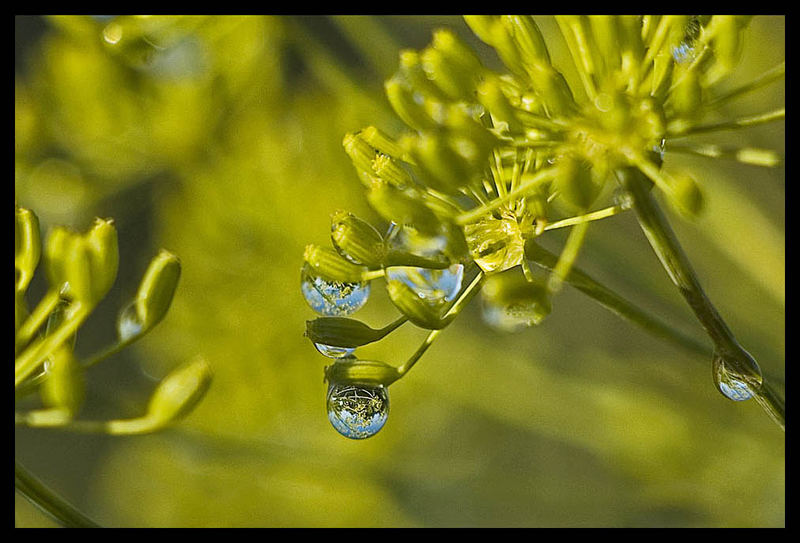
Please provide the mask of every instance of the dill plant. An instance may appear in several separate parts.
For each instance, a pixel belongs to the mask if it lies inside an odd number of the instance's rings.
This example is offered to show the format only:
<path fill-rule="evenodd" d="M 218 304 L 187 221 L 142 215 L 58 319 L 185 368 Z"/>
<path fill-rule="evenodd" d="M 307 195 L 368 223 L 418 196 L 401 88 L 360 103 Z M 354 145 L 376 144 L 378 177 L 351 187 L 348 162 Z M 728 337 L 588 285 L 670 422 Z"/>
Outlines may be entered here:
<path fill-rule="evenodd" d="M 177 257 L 164 249 L 152 259 L 142 279 L 135 297 L 119 314 L 117 341 L 106 349 L 81 361 L 73 354 L 78 331 L 111 287 L 116 278 L 119 264 L 117 234 L 113 220 L 97 218 L 87 232 L 81 233 L 62 227 L 52 228 L 42 250 L 38 219 L 31 210 L 17 206 L 15 210 L 15 368 L 15 426 L 20 427 L 42 428 L 83 433 L 100 433 L 119 436 L 150 433 L 164 428 L 188 414 L 202 398 L 210 384 L 211 370 L 205 359 L 198 358 L 175 369 L 160 381 L 141 416 L 106 420 L 91 420 L 79 417 L 86 391 L 86 373 L 91 367 L 117 353 L 145 335 L 163 319 L 169 308 L 180 277 L 181 265 Z M 95 523 L 47 487 L 15 459 L 15 489 L 33 503 L 65 526 L 92 527 Z M 32 310 L 28 308 L 26 293 L 42 255 L 49 288 Z M 38 391 L 42 406 L 29 407 L 26 398 Z"/>
<path fill-rule="evenodd" d="M 702 213 L 705 198 L 691 172 L 662 168 L 665 153 L 685 153 L 767 167 L 777 166 L 782 158 L 771 150 L 693 142 L 692 136 L 746 128 L 785 119 L 785 108 L 713 122 L 707 120 L 721 105 L 784 77 L 783 62 L 751 81 L 721 90 L 721 84 L 735 66 L 749 16 L 663 16 L 561 16 L 555 17 L 578 75 L 579 88 L 573 88 L 553 61 L 537 22 L 530 16 L 465 16 L 465 20 L 477 37 L 494 49 L 506 69 L 499 73 L 484 67 L 475 53 L 450 30 L 437 31 L 426 49 L 401 51 L 398 71 L 384 83 L 387 99 L 408 130 L 395 139 L 374 125 L 345 136 L 343 142 L 372 208 L 390 225 L 380 230 L 345 210 L 332 215 L 331 247 L 307 245 L 301 275 L 302 292 L 312 309 L 324 316 L 307 322 L 306 334 L 320 353 L 335 360 L 326 368 L 328 416 L 335 429 L 348 438 L 363 439 L 378 433 L 388 419 L 388 387 L 406 374 L 470 300 L 481 292 L 488 322 L 512 331 L 541 323 L 565 282 L 652 333 L 699 353 L 707 349 L 594 280 L 574 265 L 593 222 L 633 212 L 669 278 L 687 302 L 713 345 L 710 363 L 714 386 L 730 401 L 756 400 L 781 428 L 785 427 L 784 401 L 764 377 L 756 360 L 742 347 L 704 291 L 661 206 L 666 205 L 690 221 Z M 356 348 L 378 341 L 407 321 L 430 332 L 410 358 L 398 366 L 356 357 Z M 349 316 L 364 306 L 376 282 L 382 283 L 401 316 L 394 322 L 376 330 Z M 556 256 L 539 245 L 551 230 L 570 228 L 565 244 Z"/>

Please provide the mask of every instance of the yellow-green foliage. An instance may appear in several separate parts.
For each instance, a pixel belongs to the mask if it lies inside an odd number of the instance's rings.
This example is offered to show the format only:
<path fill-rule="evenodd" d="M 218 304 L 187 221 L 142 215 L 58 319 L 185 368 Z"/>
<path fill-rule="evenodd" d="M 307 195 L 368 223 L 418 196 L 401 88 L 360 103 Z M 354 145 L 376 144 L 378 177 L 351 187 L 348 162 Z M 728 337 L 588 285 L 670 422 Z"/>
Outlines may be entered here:
<path fill-rule="evenodd" d="M 312 314 L 298 289 L 306 244 L 328 244 L 332 212 L 345 208 L 377 225 L 382 220 L 369 206 L 341 138 L 371 124 L 397 137 L 399 126 L 380 83 L 397 68 L 400 49 L 426 43 L 435 27 L 447 25 L 471 44 L 487 65 L 497 65 L 496 57 L 459 18 L 326 18 L 360 54 L 361 62 L 348 62 L 331 37 L 297 19 L 260 17 L 49 18 L 44 38 L 31 55 L 30 71 L 15 78 L 15 194 L 19 205 L 36 210 L 42 223 L 84 226 L 88 216 L 114 216 L 122 233 L 139 214 L 150 217 L 153 229 L 135 241 L 144 255 L 163 245 L 181 257 L 181 282 L 165 319 L 119 363 L 132 374 L 162 377 L 173 367 L 200 354 L 211 366 L 215 378 L 203 401 L 180 426 L 155 435 L 115 440 L 60 434 L 47 440 L 23 428 L 17 431 L 16 457 L 47 468 L 48 479 L 88 515 L 107 526 L 784 526 L 784 434 L 754 405 L 731 405 L 714 388 L 708 361 L 659 342 L 566 287 L 541 326 L 504 336 L 484 327 L 476 303 L 445 331 L 414 372 L 392 387 L 392 415 L 386 427 L 371 440 L 347 441 L 331 428 L 325 413 L 324 359 L 302 334 Z M 679 225 L 679 233 L 719 307 L 767 372 L 782 379 L 784 358 L 784 172 L 678 155 L 665 159 L 692 170 L 707 196 L 705 213 L 697 222 Z M 609 219 L 593 229 L 579 264 L 698 338 L 703 336 L 668 281 L 633 219 Z M 783 59 L 783 17 L 755 17 L 745 33 L 742 63 L 733 73 L 747 81 Z M 408 323 L 379 343 L 363 347 L 365 359 L 402 363 L 425 334 Z M 146 392 L 110 379 L 103 399 L 86 398 L 97 410 L 122 410 Z M 783 150 L 783 129 L 772 125 L 730 137 L 726 143 Z M 358 318 L 380 329 L 399 316 L 387 296 L 378 289 Z M 761 90 L 759 103 L 782 104 L 782 82 Z M 726 107 L 746 115 L 764 110 L 755 99 L 745 98 Z M 559 32 L 554 21 L 537 17 L 546 38 Z M 22 509 L 18 525 L 48 524 Z M 111 204 L 136 211 L 126 218 L 106 210 Z M 551 46 L 554 64 L 567 58 L 564 47 Z M 92 455 L 72 453 L 78 440 Z M 145 261 L 130 265 L 140 277 Z"/>

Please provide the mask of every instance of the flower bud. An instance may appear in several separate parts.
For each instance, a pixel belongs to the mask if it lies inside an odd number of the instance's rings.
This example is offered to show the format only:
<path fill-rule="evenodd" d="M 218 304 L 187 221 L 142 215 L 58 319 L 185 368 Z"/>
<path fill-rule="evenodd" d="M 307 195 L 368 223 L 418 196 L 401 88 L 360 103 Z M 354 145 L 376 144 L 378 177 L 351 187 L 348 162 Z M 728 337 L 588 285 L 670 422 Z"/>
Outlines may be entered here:
<path fill-rule="evenodd" d="M 592 168 L 591 164 L 573 157 L 563 157 L 558 164 L 558 173 L 552 186 L 558 191 L 561 198 L 568 203 L 582 210 L 587 209 L 597 198 L 602 188 L 602 183 L 595 179 L 596 175 Z"/>
<path fill-rule="evenodd" d="M 85 380 L 82 367 L 75 358 L 69 346 L 63 346 L 54 352 L 45 364 L 47 376 L 41 387 L 42 400 L 49 407 L 63 409 L 72 415 L 77 413 L 85 397 Z"/>
<path fill-rule="evenodd" d="M 143 330 L 149 330 L 164 318 L 171 304 L 181 273 L 181 265 L 178 257 L 166 250 L 162 250 L 151 261 L 140 283 L 135 302 L 136 313 Z"/>
<path fill-rule="evenodd" d="M 690 177 L 686 175 L 679 175 L 674 180 L 672 187 L 672 199 L 679 211 L 691 218 L 696 217 L 702 210 L 704 203 L 703 194 L 696 182 Z"/>
<path fill-rule="evenodd" d="M 522 126 L 513 107 L 507 97 L 503 92 L 499 78 L 494 77 L 486 79 L 479 84 L 477 90 L 477 99 L 491 114 L 493 119 L 497 121 L 507 123 L 509 131 L 517 132 L 522 130 Z"/>
<path fill-rule="evenodd" d="M 149 402 L 145 419 L 149 421 L 152 429 L 159 428 L 174 422 L 187 415 L 204 396 L 210 385 L 212 377 L 212 372 L 210 367 L 204 359 L 198 358 L 193 361 L 183 365 L 170 372 L 158 385 Z"/>
<path fill-rule="evenodd" d="M 343 146 L 346 153 L 350 158 L 357 172 L 363 183 L 368 185 L 374 174 L 372 167 L 372 163 L 376 155 L 375 149 L 362 139 L 358 133 L 347 133 L 343 139 Z"/>
<path fill-rule="evenodd" d="M 320 317 L 314 320 L 306 322 L 306 337 L 316 344 L 321 344 L 338 347 L 359 347 L 382 339 L 388 332 L 384 330 L 376 330 L 358 320 L 340 317 Z"/>
<path fill-rule="evenodd" d="M 312 244 L 306 246 L 304 254 L 305 261 L 314 271 L 319 276 L 329 281 L 333 281 L 349 283 L 358 283 L 362 281 L 362 276 L 367 270 L 366 266 L 361 266 L 351 263 L 333 250 Z"/>
<path fill-rule="evenodd" d="M 378 153 L 372 163 L 372 170 L 376 176 L 402 190 L 412 186 L 414 182 L 410 174 L 394 159 L 390 156 Z"/>
<path fill-rule="evenodd" d="M 325 368 L 325 379 L 332 384 L 377 385 L 388 386 L 399 378 L 400 376 L 396 368 L 383 362 L 377 361 L 343 359 Z"/>
<path fill-rule="evenodd" d="M 16 207 L 15 212 L 15 269 L 17 273 L 15 285 L 17 291 L 24 291 L 30 282 L 41 255 L 41 244 L 38 218 L 33 212 L 27 209 Z"/>
<path fill-rule="evenodd" d="M 443 299 L 431 300 L 423 298 L 402 280 L 388 280 L 386 288 L 392 302 L 411 322 L 420 327 L 427 329 L 441 329 L 447 326 L 452 319 L 444 319 L 448 304 Z"/>
<path fill-rule="evenodd" d="M 367 142 L 372 147 L 381 153 L 398 159 L 402 157 L 403 153 L 403 149 L 398 145 L 396 141 L 379 129 L 373 126 L 369 126 L 361 130 L 359 134 L 363 140 Z"/>
<path fill-rule="evenodd" d="M 385 82 L 385 91 L 390 104 L 396 113 L 406 124 L 415 129 L 420 130 L 433 128 L 437 125 L 427 112 L 422 104 L 416 101 L 414 91 L 404 82 L 396 76 Z"/>
<path fill-rule="evenodd" d="M 479 60 L 471 49 L 458 39 L 456 35 L 446 30 L 440 30 L 434 33 L 432 44 L 422 52 L 421 57 L 422 66 L 428 78 L 433 81 L 440 90 L 453 100 L 472 100 L 474 96 L 475 86 L 480 75 L 483 70 Z"/>
<path fill-rule="evenodd" d="M 545 41 L 541 33 L 532 16 L 527 15 L 515 15 L 511 16 L 502 16 L 501 21 L 511 36 L 513 41 L 520 53 L 522 59 L 526 62 L 534 62 L 547 64 L 551 64 L 550 58 Z"/>
<path fill-rule="evenodd" d="M 453 149 L 449 147 L 445 138 L 440 132 L 433 132 L 423 131 L 417 136 L 404 138 L 403 142 L 409 154 L 415 161 L 427 185 L 441 192 L 454 195 L 460 193 L 459 188 L 468 184 L 470 173 L 465 162 Z"/>
<path fill-rule="evenodd" d="M 674 77 L 679 81 L 670 94 L 670 101 L 677 115 L 690 119 L 697 117 L 702 103 L 702 89 L 699 76 L 696 70 L 676 70 Z"/>
<path fill-rule="evenodd" d="M 104 219 L 96 218 L 92 227 L 83 238 L 89 249 L 92 269 L 92 287 L 94 299 L 98 301 L 103 298 L 110 289 L 116 279 L 119 260 L 118 239 L 117 232 L 112 219 Z"/>
<path fill-rule="evenodd" d="M 413 90 L 419 93 L 429 100 L 437 102 L 443 102 L 448 100 L 448 95 L 433 82 L 425 72 L 419 52 L 412 50 L 405 50 L 400 52 L 400 73 L 405 79 Z"/>
<path fill-rule="evenodd" d="M 339 211 L 332 216 L 331 238 L 334 248 L 344 257 L 353 263 L 359 265 L 364 265 L 372 269 L 379 268 L 382 264 L 386 249 L 383 238 L 371 225 L 352 214 L 344 211 Z"/>
<path fill-rule="evenodd" d="M 368 201 L 378 214 L 388 221 L 403 224 L 411 225 L 424 232 L 434 234 L 438 232 L 440 222 L 434 213 L 419 200 L 410 196 L 408 191 L 402 191 L 384 182 L 373 183 L 367 195 Z"/>
<path fill-rule="evenodd" d="M 76 234 L 64 227 L 55 227 L 50 231 L 45 248 L 45 262 L 48 279 L 51 286 L 60 290 L 65 289 L 67 281 L 65 266 L 67 256 L 76 238 Z"/>

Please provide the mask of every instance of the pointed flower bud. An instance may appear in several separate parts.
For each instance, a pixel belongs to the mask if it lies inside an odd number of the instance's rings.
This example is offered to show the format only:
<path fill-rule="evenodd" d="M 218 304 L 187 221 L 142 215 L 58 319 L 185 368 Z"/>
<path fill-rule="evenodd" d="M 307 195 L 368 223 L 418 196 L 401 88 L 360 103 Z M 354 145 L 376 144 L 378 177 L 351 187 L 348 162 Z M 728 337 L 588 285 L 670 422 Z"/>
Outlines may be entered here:
<path fill-rule="evenodd" d="M 372 163 L 376 155 L 375 149 L 371 146 L 357 133 L 347 133 L 343 139 L 343 146 L 345 151 L 350 158 L 357 172 L 363 183 L 368 184 L 374 175 L 372 167 Z"/>
<path fill-rule="evenodd" d="M 679 211 L 690 218 L 698 216 L 701 212 L 704 204 L 703 194 L 698 185 L 692 178 L 684 174 L 675 176 L 672 188 L 672 199 Z"/>
<path fill-rule="evenodd" d="M 362 276 L 368 269 L 364 266 L 356 265 L 342 257 L 334 250 L 316 245 L 311 244 L 306 246 L 304 257 L 305 261 L 314 271 L 319 276 L 329 281 L 333 281 L 349 283 L 358 283 L 362 281 Z"/>
<path fill-rule="evenodd" d="M 314 320 L 306 322 L 306 330 L 305 334 L 313 343 L 337 347 L 359 347 L 380 340 L 396 328 L 400 324 L 394 324 L 382 329 L 374 329 L 360 321 L 353 319 L 341 317 L 320 317 Z"/>
<path fill-rule="evenodd" d="M 368 201 L 378 214 L 388 221 L 400 224 L 412 225 L 422 231 L 434 234 L 438 232 L 440 222 L 432 210 L 425 206 L 419 199 L 413 198 L 405 191 L 401 191 L 385 182 L 373 183 L 367 195 Z"/>
<path fill-rule="evenodd" d="M 559 171 L 554 181 L 553 185 L 563 200 L 579 209 L 587 209 L 597 198 L 603 185 L 601 180 L 596 179 L 597 173 L 591 166 L 591 164 L 574 157 L 563 157 L 558 164 Z"/>
<path fill-rule="evenodd" d="M 334 248 L 345 258 L 357 265 L 364 265 L 371 269 L 381 268 L 386 251 L 385 243 L 381 235 L 367 222 L 346 211 L 339 211 L 332 216 L 331 238 Z"/>
<path fill-rule="evenodd" d="M 407 284 L 401 280 L 388 280 L 386 288 L 392 302 L 411 322 L 420 327 L 427 329 L 441 329 L 447 326 L 452 319 L 443 319 L 449 305 L 442 299 L 431 300 L 422 297 Z"/>
<path fill-rule="evenodd" d="M 198 403 L 204 396 L 210 385 L 212 377 L 212 372 L 210 367 L 204 359 L 198 358 L 177 368 L 167 375 L 159 384 L 150 399 L 145 417 L 153 430 L 172 423 L 186 416 Z"/>
<path fill-rule="evenodd" d="M 373 126 L 369 126 L 361 130 L 359 134 L 369 145 L 383 154 L 398 159 L 402 157 L 403 149 L 398 145 L 396 141 L 379 129 Z"/>
<path fill-rule="evenodd" d="M 364 385 L 380 385 L 387 386 L 397 380 L 400 376 L 396 368 L 383 362 L 362 360 L 343 359 L 325 368 L 325 378 L 329 383 L 341 385 L 345 384 Z"/>
<path fill-rule="evenodd" d="M 96 218 L 91 229 L 87 233 L 84 238 L 89 249 L 92 268 L 92 283 L 93 295 L 97 301 L 103 298 L 110 289 L 117 277 L 119 259 L 118 240 L 117 232 L 112 219 L 104 219 Z"/>
<path fill-rule="evenodd" d="M 50 358 L 45 364 L 47 376 L 41 387 L 42 400 L 47 406 L 64 410 L 71 414 L 77 413 L 85 397 L 85 381 L 82 367 L 75 358 L 69 346 L 63 346 L 52 354 Z"/>
<path fill-rule="evenodd" d="M 436 124 L 435 122 L 426 111 L 422 103 L 423 98 L 420 93 L 418 102 L 414 91 L 407 84 L 396 76 L 386 81 L 385 86 L 386 94 L 391 106 L 400 118 L 408 125 L 413 128 L 418 130 L 434 128 Z"/>
<path fill-rule="evenodd" d="M 171 304 L 181 273 L 181 265 L 177 256 L 168 251 L 162 249 L 151 261 L 140 283 L 134 304 L 137 316 L 143 331 L 151 329 L 163 319 Z"/>
<path fill-rule="evenodd" d="M 15 268 L 17 272 L 16 291 L 24 291 L 32 278 L 41 255 L 41 244 L 38 218 L 32 211 L 16 206 L 15 213 Z"/>

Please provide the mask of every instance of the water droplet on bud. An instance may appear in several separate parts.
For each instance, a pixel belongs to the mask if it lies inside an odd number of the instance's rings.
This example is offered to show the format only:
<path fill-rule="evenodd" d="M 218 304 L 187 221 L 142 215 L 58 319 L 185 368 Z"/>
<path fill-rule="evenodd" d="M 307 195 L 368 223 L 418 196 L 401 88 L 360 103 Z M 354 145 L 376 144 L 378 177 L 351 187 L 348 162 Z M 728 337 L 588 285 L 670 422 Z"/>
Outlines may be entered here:
<path fill-rule="evenodd" d="M 335 429 L 342 435 L 351 439 L 364 439 L 375 435 L 384 425 L 388 417 L 389 407 L 388 389 L 380 385 L 376 386 L 345 384 L 331 384 L 328 389 L 327 400 L 327 406 L 328 418 Z"/>
<path fill-rule="evenodd" d="M 745 375 L 733 369 L 730 364 L 726 363 L 723 356 L 715 353 L 712 366 L 714 380 L 717 387 L 722 394 L 733 401 L 743 401 L 751 399 L 756 393 L 761 384 L 762 380 L 759 370 L 756 365 L 751 375 Z"/>
<path fill-rule="evenodd" d="M 117 323 L 117 330 L 120 342 L 127 341 L 142 333 L 143 329 L 143 324 L 137 313 L 135 302 L 132 302 L 120 312 Z"/>
<path fill-rule="evenodd" d="M 370 286 L 368 282 L 354 283 L 348 283 L 332 281 L 328 281 L 316 275 L 308 265 L 304 265 L 301 274 L 301 289 L 304 297 L 311 308 L 319 314 L 327 316 L 347 316 L 359 310 L 366 302 L 369 296 Z"/>
<path fill-rule="evenodd" d="M 333 346 L 320 343 L 314 343 L 315 346 L 318 351 L 325 356 L 336 359 L 351 357 L 355 351 L 355 347 L 345 347 Z"/>
<path fill-rule="evenodd" d="M 394 266 L 386 268 L 386 281 L 399 280 L 406 284 L 423 299 L 430 302 L 453 301 L 460 291 L 463 279 L 464 266 L 460 264 L 454 264 L 448 268 L 442 269 L 431 269 L 409 266 Z M 412 228 L 405 226 L 393 229 L 390 241 L 391 245 L 406 252 L 428 258 L 438 258 L 444 256 L 447 246 L 447 238 L 443 236 L 428 236 L 420 233 Z"/>

